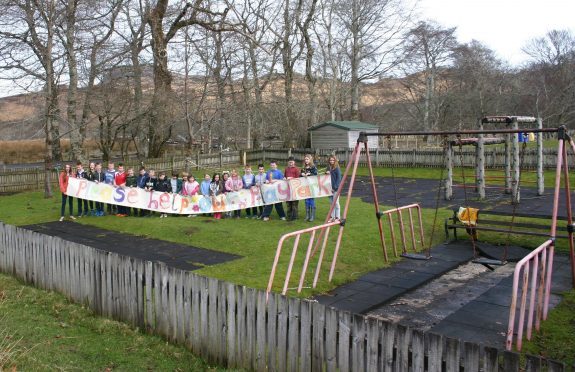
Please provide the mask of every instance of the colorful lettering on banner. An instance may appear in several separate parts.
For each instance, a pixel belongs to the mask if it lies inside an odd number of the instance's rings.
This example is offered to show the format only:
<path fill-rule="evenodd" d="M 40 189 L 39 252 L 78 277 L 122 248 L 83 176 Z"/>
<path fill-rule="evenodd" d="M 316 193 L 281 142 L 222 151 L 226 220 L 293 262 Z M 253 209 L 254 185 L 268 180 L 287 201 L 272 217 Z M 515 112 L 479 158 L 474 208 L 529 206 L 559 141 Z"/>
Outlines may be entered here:
<path fill-rule="evenodd" d="M 251 188 L 219 195 L 215 197 L 206 197 L 201 195 L 187 196 L 163 192 L 149 191 L 140 188 L 116 187 L 103 183 L 90 182 L 84 179 L 70 178 L 68 184 L 67 194 L 77 198 L 140 209 L 144 209 L 163 213 L 184 214 L 197 214 L 230 211 L 261 206 L 286 201 L 322 197 L 331 195 L 331 180 L 329 175 L 319 175 L 288 180 L 278 180 L 270 184 L 265 184 L 260 187 L 255 186 Z"/>

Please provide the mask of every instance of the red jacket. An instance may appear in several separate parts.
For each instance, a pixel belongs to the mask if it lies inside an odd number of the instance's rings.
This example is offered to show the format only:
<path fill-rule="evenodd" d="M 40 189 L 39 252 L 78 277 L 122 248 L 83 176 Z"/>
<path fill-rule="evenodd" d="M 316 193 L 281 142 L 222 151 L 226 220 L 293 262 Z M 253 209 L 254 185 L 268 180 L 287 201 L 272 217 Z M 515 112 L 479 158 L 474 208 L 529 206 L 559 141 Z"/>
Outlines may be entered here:
<path fill-rule="evenodd" d="M 115 176 L 115 185 L 118 186 L 125 185 L 127 176 L 127 174 L 126 172 L 122 172 L 122 173 L 117 172 Z"/>
<path fill-rule="evenodd" d="M 294 166 L 295 167 L 287 167 L 284 172 L 284 177 L 287 178 L 299 178 L 300 176 L 300 170 L 298 167 Z"/>
<path fill-rule="evenodd" d="M 69 177 L 73 177 L 73 175 L 70 175 L 70 176 L 65 172 L 60 172 L 59 177 L 59 187 L 61 192 L 65 194 L 66 194 L 67 189 L 68 185 L 68 181 Z"/>

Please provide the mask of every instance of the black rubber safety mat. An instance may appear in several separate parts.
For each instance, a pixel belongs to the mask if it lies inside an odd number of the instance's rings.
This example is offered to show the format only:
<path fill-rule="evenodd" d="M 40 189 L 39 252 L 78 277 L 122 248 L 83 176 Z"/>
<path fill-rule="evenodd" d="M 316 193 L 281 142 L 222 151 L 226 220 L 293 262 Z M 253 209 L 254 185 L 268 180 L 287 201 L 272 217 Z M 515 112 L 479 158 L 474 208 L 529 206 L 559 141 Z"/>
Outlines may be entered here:
<path fill-rule="evenodd" d="M 112 252 L 149 261 L 162 262 L 172 267 L 190 271 L 199 269 L 205 266 L 216 265 L 240 258 L 242 256 L 155 239 L 147 238 L 103 229 L 78 223 L 65 221 L 61 222 L 57 221 L 21 227 L 50 236 L 56 236 L 66 240 L 92 247 L 103 251 Z"/>

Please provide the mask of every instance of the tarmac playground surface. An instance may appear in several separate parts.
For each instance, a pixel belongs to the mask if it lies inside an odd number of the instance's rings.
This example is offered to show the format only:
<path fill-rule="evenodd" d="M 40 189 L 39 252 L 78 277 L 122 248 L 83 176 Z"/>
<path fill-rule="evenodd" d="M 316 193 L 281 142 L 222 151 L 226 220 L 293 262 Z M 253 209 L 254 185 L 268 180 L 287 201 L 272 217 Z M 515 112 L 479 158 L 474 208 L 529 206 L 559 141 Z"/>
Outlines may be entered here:
<path fill-rule="evenodd" d="M 314 297 L 318 302 L 343 310 L 398 322 L 416 329 L 433 332 L 466 341 L 477 342 L 504 349 L 505 344 L 514 264 L 530 251 L 519 247 L 509 247 L 508 264 L 488 269 L 482 265 L 471 263 L 474 257 L 472 243 L 466 239 L 431 247 L 431 260 L 403 260 L 388 268 L 381 269 L 361 276 L 355 281 L 336 288 L 329 293 Z M 195 270 L 206 265 L 215 265 L 240 258 L 240 256 L 207 249 L 129 235 L 71 222 L 51 222 L 24 227 L 44 234 L 59 237 L 102 250 L 151 261 L 160 261 L 169 266 L 186 270 Z M 437 200 L 438 182 L 433 180 L 396 178 L 397 206 L 418 203 L 425 208 L 445 208 L 452 209 L 464 205 L 464 189 L 454 189 L 454 198 L 450 201 L 443 200 L 443 195 Z M 516 215 L 537 216 L 550 216 L 553 204 L 553 190 L 548 188 L 543 196 L 537 196 L 534 188 L 522 187 L 521 202 L 516 208 Z M 561 292 L 571 289 L 571 276 L 568 256 L 555 253 L 553 268 L 552 294 L 549 308 L 556 306 L 561 300 Z M 468 206 L 512 215 L 514 209 L 507 194 L 490 190 L 485 201 L 476 200 L 476 194 L 468 190 Z M 376 177 L 376 187 L 380 204 L 396 205 L 391 178 Z M 353 195 L 367 202 L 374 202 L 368 177 L 357 177 Z M 498 259 L 502 248 L 479 242 L 476 247 L 486 256 Z M 560 197 L 559 216 L 566 216 L 564 198 Z"/>

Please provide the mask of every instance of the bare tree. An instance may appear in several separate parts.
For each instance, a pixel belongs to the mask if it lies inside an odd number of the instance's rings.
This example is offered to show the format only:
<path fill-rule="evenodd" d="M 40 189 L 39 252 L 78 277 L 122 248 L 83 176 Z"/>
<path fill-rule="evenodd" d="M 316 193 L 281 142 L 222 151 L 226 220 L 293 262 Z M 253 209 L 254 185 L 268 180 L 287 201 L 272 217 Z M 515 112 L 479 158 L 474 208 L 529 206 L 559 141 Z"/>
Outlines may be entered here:
<path fill-rule="evenodd" d="M 544 119 L 548 125 L 558 125 L 567 124 L 571 126 L 575 124 L 575 69 L 575 36 L 568 30 L 554 30 L 549 32 L 543 37 L 531 40 L 522 50 L 531 57 L 531 62 L 527 67 L 524 75 L 525 89 L 532 92 L 531 104 L 536 114 Z"/>
<path fill-rule="evenodd" d="M 100 68 L 124 52 L 117 52 L 110 56 L 106 54 L 104 48 L 114 31 L 115 21 L 121 6 L 121 0 L 108 2 L 102 5 L 72 0 L 66 2 L 65 22 L 61 25 L 62 31 L 58 34 L 66 54 L 68 75 L 67 104 L 67 122 L 69 130 L 72 158 L 85 161 L 83 147 L 88 121 L 89 103 L 97 75 L 102 72 Z M 79 86 L 81 82 L 84 87 L 82 94 L 84 103 L 81 112 L 80 118 L 78 118 L 79 102 L 82 98 L 79 94 Z M 88 58 L 81 58 L 80 61 L 87 61 L 84 77 L 80 72 L 81 66 L 78 61 L 78 56 Z"/>
<path fill-rule="evenodd" d="M 45 197 L 52 197 L 50 173 L 53 167 L 53 160 L 62 160 L 60 144 L 58 97 L 58 81 L 62 66 L 61 61 L 62 55 L 56 44 L 56 26 L 60 21 L 59 16 L 62 10 L 58 8 L 58 2 L 54 0 L 38 1 L 14 1 L 2 3 L 0 10 L 0 49 L 2 53 L 0 64 L 1 70 L 6 71 L 12 80 L 28 80 L 31 85 L 42 84 L 44 97 L 44 126 L 46 147 L 45 151 Z"/>
<path fill-rule="evenodd" d="M 411 13 L 405 10 L 401 0 L 339 0 L 337 7 L 337 15 L 343 26 L 344 37 L 346 41 L 351 81 L 350 82 L 351 99 L 350 108 L 350 119 L 355 120 L 360 120 L 360 84 L 364 81 L 379 77 L 395 68 L 402 58 L 398 52 L 403 41 L 402 33 L 411 20 Z"/>
<path fill-rule="evenodd" d="M 423 104 L 420 110 L 423 128 L 427 131 L 437 130 L 443 101 L 437 98 L 437 78 L 441 68 L 445 68 L 451 61 L 453 50 L 457 44 L 455 36 L 455 28 L 443 28 L 435 23 L 427 22 L 420 22 L 417 26 L 410 30 L 407 35 L 405 50 L 406 54 L 404 65 L 411 74 L 411 79 L 403 80 L 419 108 L 419 102 L 423 97 Z"/>
<path fill-rule="evenodd" d="M 146 18 L 151 32 L 151 44 L 154 62 L 153 66 L 154 72 L 154 92 L 152 100 L 150 124 L 148 128 L 148 157 L 155 157 L 159 156 L 167 139 L 171 136 L 173 127 L 172 111 L 174 99 L 172 87 L 172 75 L 168 66 L 168 44 L 183 27 L 198 26 L 214 32 L 220 32 L 233 29 L 225 21 L 229 9 L 227 8 L 221 11 L 211 10 L 209 2 L 201 0 L 186 3 L 180 9 L 176 6 L 169 7 L 169 0 L 159 0 L 149 8 Z"/>

